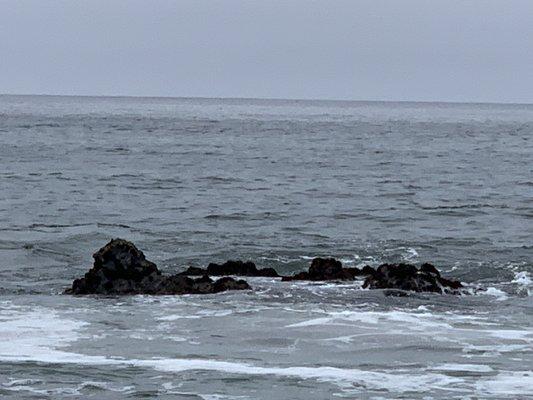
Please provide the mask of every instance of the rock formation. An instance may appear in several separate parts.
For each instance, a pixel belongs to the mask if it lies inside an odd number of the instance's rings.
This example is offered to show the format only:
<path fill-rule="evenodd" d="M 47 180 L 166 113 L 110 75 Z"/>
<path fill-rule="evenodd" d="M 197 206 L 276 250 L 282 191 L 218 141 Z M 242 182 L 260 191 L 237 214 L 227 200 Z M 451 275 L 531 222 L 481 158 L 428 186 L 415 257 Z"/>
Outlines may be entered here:
<path fill-rule="evenodd" d="M 420 292 L 452 293 L 457 294 L 463 286 L 460 282 L 444 278 L 440 274 L 436 267 L 427 263 L 423 264 L 419 269 L 416 266 L 402 263 L 398 264 L 383 264 L 376 269 L 366 266 L 361 269 L 357 268 L 346 268 L 342 266 L 341 262 L 332 258 L 314 258 L 308 271 L 301 272 L 291 276 L 282 277 L 282 281 L 307 280 L 312 281 L 353 280 L 359 277 L 366 278 L 362 287 L 372 289 L 391 289 Z M 398 296 L 402 294 L 394 292 Z M 394 293 L 390 291 L 386 293 Z"/>
<path fill-rule="evenodd" d="M 245 280 L 236 280 L 227 276 L 215 281 L 208 276 L 222 276 L 226 275 L 280 277 L 273 268 L 258 269 L 252 261 L 228 261 L 223 264 L 210 264 L 206 269 L 192 267 L 179 274 L 164 277 L 153 262 L 146 260 L 145 255 L 130 242 L 122 239 L 113 239 L 93 255 L 94 265 L 82 278 L 74 280 L 72 287 L 66 290 L 66 294 L 93 294 L 114 295 L 137 294 L 168 295 L 217 293 L 228 290 L 238 290 L 251 289 Z M 382 264 L 376 270 L 366 265 L 363 269 L 343 267 L 341 262 L 333 258 L 314 258 L 311 263 L 309 270 L 290 276 L 281 277 L 283 281 L 305 280 L 314 281 L 340 281 L 353 280 L 359 277 L 365 278 L 362 288 L 375 289 L 385 289 L 387 295 L 402 296 L 402 291 L 446 293 L 458 294 L 463 286 L 460 282 L 442 277 L 436 267 L 426 263 L 419 268 L 410 264 Z M 202 277 L 194 279 L 186 275 L 196 275 Z"/>
<path fill-rule="evenodd" d="M 308 271 L 309 272 L 301 272 L 291 276 L 286 276 L 282 277 L 282 281 L 305 280 L 315 281 L 338 280 L 353 280 L 358 276 L 363 276 L 375 272 L 371 267 L 366 266 L 361 270 L 357 268 L 343 268 L 342 263 L 334 258 L 314 258 Z"/>
<path fill-rule="evenodd" d="M 229 260 L 222 264 L 210 263 L 206 269 L 195 267 L 190 267 L 179 275 L 187 275 L 191 276 L 198 275 L 223 276 L 232 275 L 237 276 L 260 277 L 280 277 L 274 268 L 266 268 L 258 269 L 254 263 L 250 261 L 245 262 L 238 260 L 237 261 Z"/>
<path fill-rule="evenodd" d="M 228 290 L 236 290 L 251 289 L 245 280 L 235 280 L 231 278 L 224 278 L 214 281 L 207 276 L 195 279 L 179 275 L 163 276 L 155 264 L 147 260 L 142 252 L 135 247 L 131 242 L 120 239 L 113 239 L 93 255 L 94 265 L 82 278 L 74 280 L 72 287 L 64 293 L 69 294 L 92 294 L 115 295 L 138 294 L 167 295 L 216 293 Z"/>
<path fill-rule="evenodd" d="M 424 264 L 418 269 L 414 265 L 399 263 L 401 264 L 384 264 L 378 267 L 375 273 L 367 277 L 363 285 L 364 288 L 375 289 L 398 289 L 407 291 L 422 292 L 451 293 L 457 294 L 463 286 L 460 282 L 441 277 L 440 272 L 431 264 Z"/>

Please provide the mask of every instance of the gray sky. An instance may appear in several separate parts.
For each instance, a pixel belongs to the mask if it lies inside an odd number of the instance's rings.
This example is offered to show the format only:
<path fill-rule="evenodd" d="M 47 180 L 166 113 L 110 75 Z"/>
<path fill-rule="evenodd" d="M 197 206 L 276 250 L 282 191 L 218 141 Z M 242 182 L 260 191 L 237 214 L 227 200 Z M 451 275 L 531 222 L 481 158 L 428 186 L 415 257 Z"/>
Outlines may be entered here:
<path fill-rule="evenodd" d="M 284 0 L 243 1 L 239 0 L 143 0 L 114 1 L 110 0 L 0 0 L 0 93 L 242 97 L 352 99 L 361 100 L 417 100 L 516 102 L 533 103 L 533 0 L 326 0 L 322 1 Z"/>

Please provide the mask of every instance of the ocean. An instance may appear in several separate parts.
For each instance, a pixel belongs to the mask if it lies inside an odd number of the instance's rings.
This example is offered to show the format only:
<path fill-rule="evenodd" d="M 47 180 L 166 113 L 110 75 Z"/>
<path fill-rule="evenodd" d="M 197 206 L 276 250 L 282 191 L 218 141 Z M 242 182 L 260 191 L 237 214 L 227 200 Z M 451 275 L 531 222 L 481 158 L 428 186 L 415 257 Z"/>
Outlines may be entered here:
<path fill-rule="evenodd" d="M 533 105 L 367 102 L 223 99 L 16 96 L 0 95 L 0 399 L 136 399 L 140 398 L 204 400 L 290 399 L 533 399 Z M 278 278 L 246 278 L 254 289 L 210 295 L 98 297 L 62 295 L 62 291 L 91 267 L 93 253 L 114 237 L 133 241 L 166 274 L 230 259 L 252 260 L 260 267 L 273 267 L 285 275 L 303 271 L 314 256 L 332 256 L 349 266 L 378 265 L 385 262 L 434 263 L 446 276 L 463 281 L 470 295 L 413 294 L 407 297 L 388 297 L 380 290 L 363 290 L 360 283 L 280 282 Z"/>

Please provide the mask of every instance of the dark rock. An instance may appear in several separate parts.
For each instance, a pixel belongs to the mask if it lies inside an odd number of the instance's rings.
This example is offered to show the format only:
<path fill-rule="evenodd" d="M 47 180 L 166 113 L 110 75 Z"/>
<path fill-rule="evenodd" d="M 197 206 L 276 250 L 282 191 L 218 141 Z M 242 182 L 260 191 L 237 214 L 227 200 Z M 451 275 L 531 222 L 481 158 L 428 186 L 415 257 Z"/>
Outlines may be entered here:
<path fill-rule="evenodd" d="M 439 277 L 438 280 L 442 286 L 456 290 L 457 290 L 464 287 L 460 281 L 456 281 L 441 277 Z"/>
<path fill-rule="evenodd" d="M 232 278 L 228 277 L 224 277 L 214 282 L 213 289 L 215 293 L 216 293 L 228 290 L 241 290 L 250 289 L 250 288 L 247 282 L 243 280 L 236 280 Z"/>
<path fill-rule="evenodd" d="M 256 265 L 252 262 L 249 261 L 245 262 L 239 260 L 237 261 L 229 260 L 222 264 L 210 263 L 207 268 L 207 273 L 210 275 L 220 276 L 221 275 L 234 275 L 249 276 L 257 274 L 258 271 Z"/>
<path fill-rule="evenodd" d="M 280 276 L 274 268 L 273 268 L 267 267 L 269 268 L 263 268 L 258 270 L 258 275 L 256 276 L 269 277 L 278 277 Z"/>
<path fill-rule="evenodd" d="M 379 267 L 374 275 L 369 275 L 364 282 L 363 287 L 373 289 L 398 289 L 406 291 L 422 292 L 449 293 L 457 293 L 462 286 L 460 282 L 442 278 L 438 270 L 430 264 L 424 264 L 419 270 L 413 265 L 400 263 L 402 264 L 384 264 Z"/>
<path fill-rule="evenodd" d="M 334 258 L 314 258 L 312 261 L 308 272 L 301 272 L 291 276 L 282 277 L 282 281 L 305 280 L 316 281 L 339 280 L 354 280 L 357 276 L 361 276 L 376 273 L 371 267 L 366 266 L 361 270 L 355 267 L 347 268 L 343 268 L 342 263 Z"/>
<path fill-rule="evenodd" d="M 142 252 L 135 247 L 132 243 L 121 239 L 114 239 L 95 253 L 93 254 L 94 262 L 94 266 L 86 273 L 84 277 L 74 281 L 70 292 L 74 294 L 87 294 L 98 293 L 105 294 L 109 293 L 126 294 L 139 292 L 144 283 L 157 281 L 160 273 L 155 264 L 147 260 Z"/>
<path fill-rule="evenodd" d="M 190 267 L 179 275 L 188 275 L 192 276 L 197 275 L 224 276 L 230 275 L 241 276 L 264 277 L 280 277 L 274 268 L 268 268 L 258 269 L 254 263 L 250 261 L 245 262 L 238 260 L 237 261 L 229 260 L 222 264 L 210 263 L 206 269 L 195 267 Z"/>
<path fill-rule="evenodd" d="M 282 281 L 304 280 L 311 280 L 308 272 L 302 271 L 304 272 L 300 272 L 292 276 L 284 276 L 282 277 Z"/>
<path fill-rule="evenodd" d="M 360 276 L 361 275 L 374 275 L 376 272 L 377 271 L 373 268 L 367 265 L 362 268 Z"/>
<path fill-rule="evenodd" d="M 436 267 L 431 264 L 427 263 L 425 263 L 421 265 L 420 270 L 421 272 L 433 274 L 434 275 L 440 277 L 440 273 L 437 269 Z"/>
<path fill-rule="evenodd" d="M 162 276 L 156 265 L 146 259 L 143 253 L 130 242 L 120 239 L 113 239 L 93 255 L 95 265 L 82 278 L 74 280 L 72 287 L 64 293 L 69 294 L 98 294 L 111 295 L 144 294 L 170 295 L 183 294 L 199 294 L 216 293 L 227 290 L 235 290 L 250 289 L 249 285 L 244 281 L 236 281 L 232 278 L 216 281 L 211 280 L 207 275 L 197 279 L 192 279 L 182 275 Z"/>
<path fill-rule="evenodd" d="M 312 280 L 321 280 L 340 279 L 344 278 L 342 263 L 334 258 L 314 258 L 311 263 L 311 265 L 309 268 L 309 275 Z"/>
<path fill-rule="evenodd" d="M 204 294 L 217 293 L 229 290 L 239 290 L 250 289 L 250 286 L 244 280 L 237 281 L 232 278 L 224 278 L 214 281 L 206 275 L 205 275 L 200 278 L 194 279 L 181 275 L 174 275 L 165 279 L 162 286 L 153 294 L 167 294 L 171 295 L 176 294 Z"/>

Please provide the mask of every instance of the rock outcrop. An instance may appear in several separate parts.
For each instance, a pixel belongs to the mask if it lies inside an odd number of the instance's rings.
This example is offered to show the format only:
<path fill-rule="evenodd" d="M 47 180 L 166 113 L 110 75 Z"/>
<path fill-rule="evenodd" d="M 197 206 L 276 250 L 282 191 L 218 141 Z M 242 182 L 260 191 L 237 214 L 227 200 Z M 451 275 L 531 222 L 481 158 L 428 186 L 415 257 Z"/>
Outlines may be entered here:
<path fill-rule="evenodd" d="M 122 239 L 113 239 L 93 255 L 94 265 L 82 278 L 74 280 L 72 287 L 66 290 L 65 294 L 92 294 L 115 295 L 138 294 L 167 295 L 194 294 L 201 294 L 216 293 L 228 290 L 236 290 L 251 289 L 245 280 L 235 280 L 231 278 L 225 278 L 214 281 L 207 276 L 195 279 L 180 275 L 163 276 L 154 263 L 147 260 L 142 252 L 136 248 L 134 244 Z"/>
<path fill-rule="evenodd" d="M 423 292 L 448 293 L 457 294 L 463 286 L 460 282 L 441 277 L 440 272 L 431 264 L 423 264 L 419 269 L 415 265 L 399 263 L 401 264 L 384 264 L 378 267 L 374 274 L 368 276 L 363 285 L 364 288 L 375 289 L 397 289 L 406 291 Z"/>
<path fill-rule="evenodd" d="M 279 277 L 278 273 L 272 268 L 258 269 L 253 262 L 228 261 L 223 264 L 211 264 L 205 269 L 193 267 L 179 274 L 164 277 L 153 262 L 146 260 L 143 252 L 137 249 L 133 243 L 122 239 L 113 239 L 93 255 L 94 265 L 82 278 L 74 280 L 71 288 L 67 289 L 64 293 L 81 295 L 88 294 L 117 295 L 136 294 L 165 295 L 198 294 L 218 293 L 228 290 L 238 290 L 251 289 L 246 281 L 233 279 L 224 275 Z M 316 281 L 340 281 L 353 280 L 359 277 L 365 278 L 362 288 L 375 289 L 386 289 L 383 293 L 393 296 L 403 296 L 406 291 L 459 294 L 463 286 L 460 282 L 442 277 L 436 267 L 427 263 L 417 267 L 410 264 L 382 264 L 376 270 L 366 265 L 363 269 L 343 267 L 341 262 L 333 258 L 314 258 L 308 271 L 282 277 L 283 281 L 303 280 Z M 208 276 L 226 276 L 215 281 Z M 186 275 L 201 276 L 195 279 Z"/>
<path fill-rule="evenodd" d="M 388 294 L 399 296 L 403 294 L 391 290 L 422 292 L 449 293 L 457 294 L 463 286 L 460 282 L 442 277 L 436 267 L 425 262 L 420 268 L 410 264 L 384 264 L 375 269 L 369 266 L 365 266 L 361 269 L 357 268 L 344 268 L 341 262 L 333 258 L 314 258 L 308 271 L 301 272 L 294 275 L 281 277 L 283 281 L 306 280 L 310 281 L 353 280 L 359 277 L 366 278 L 362 287 L 372 289 L 389 289 Z"/>
<path fill-rule="evenodd" d="M 286 276 L 282 277 L 282 281 L 305 280 L 315 281 L 338 280 L 353 280 L 358 276 L 364 276 L 370 273 L 376 272 L 371 267 L 365 266 L 362 270 L 354 267 L 352 268 L 344 268 L 341 262 L 333 258 L 314 258 L 308 271 L 301 272 L 291 276 Z"/>
<path fill-rule="evenodd" d="M 266 268 L 258 269 L 254 263 L 250 261 L 245 262 L 238 260 L 237 261 L 229 260 L 222 264 L 210 263 L 206 269 L 195 267 L 190 267 L 179 275 L 183 275 L 193 276 L 198 275 L 223 276 L 229 275 L 255 277 L 279 277 L 279 276 L 276 270 L 272 268 Z"/>

